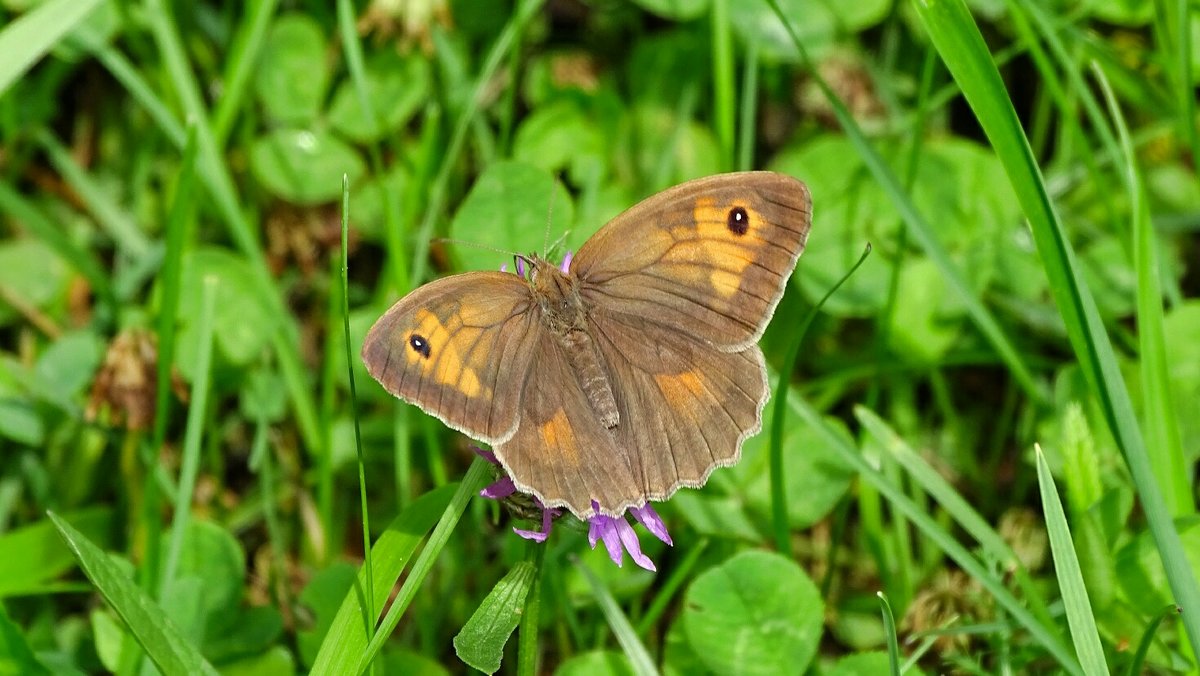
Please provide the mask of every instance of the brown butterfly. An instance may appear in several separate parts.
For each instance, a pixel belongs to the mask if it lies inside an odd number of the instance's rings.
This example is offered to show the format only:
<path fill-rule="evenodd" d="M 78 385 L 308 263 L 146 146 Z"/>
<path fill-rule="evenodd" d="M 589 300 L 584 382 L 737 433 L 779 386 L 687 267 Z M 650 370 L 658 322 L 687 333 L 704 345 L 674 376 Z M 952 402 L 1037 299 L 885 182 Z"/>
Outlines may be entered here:
<path fill-rule="evenodd" d="M 472 437 L 489 444 L 520 491 L 535 495 L 548 507 L 565 507 L 584 520 L 599 512 L 616 517 L 651 500 L 664 500 L 681 487 L 701 487 L 715 468 L 737 463 L 743 441 L 758 432 L 769 392 L 763 355 L 757 344 L 805 245 L 811 222 L 811 197 L 805 184 L 789 176 L 765 171 L 717 175 L 688 182 L 647 198 L 608 223 L 582 246 L 565 271 L 538 256 L 520 257 L 529 267 L 528 273 L 470 272 L 436 280 L 413 291 L 390 308 L 369 331 L 361 353 L 368 370 L 388 391 Z"/>

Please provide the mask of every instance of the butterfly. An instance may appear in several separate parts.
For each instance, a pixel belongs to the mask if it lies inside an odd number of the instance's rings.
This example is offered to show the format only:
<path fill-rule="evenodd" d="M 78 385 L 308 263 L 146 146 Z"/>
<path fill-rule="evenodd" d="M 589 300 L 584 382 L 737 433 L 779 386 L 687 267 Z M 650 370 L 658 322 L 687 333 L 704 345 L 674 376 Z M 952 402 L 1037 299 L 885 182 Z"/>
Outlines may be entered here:
<path fill-rule="evenodd" d="M 547 508 L 565 507 L 583 520 L 600 513 L 619 517 L 629 508 L 667 498 L 681 487 L 701 487 L 715 468 L 737 463 L 743 441 L 759 431 L 769 391 L 763 353 L 757 344 L 805 247 L 811 223 L 811 196 L 804 182 L 772 171 L 719 174 L 687 182 L 647 198 L 600 228 L 562 268 L 538 256 L 518 256 L 523 272 L 475 271 L 442 278 L 417 288 L 393 305 L 370 329 L 361 352 L 368 371 L 387 391 L 490 446 L 519 491 L 537 496 Z"/>

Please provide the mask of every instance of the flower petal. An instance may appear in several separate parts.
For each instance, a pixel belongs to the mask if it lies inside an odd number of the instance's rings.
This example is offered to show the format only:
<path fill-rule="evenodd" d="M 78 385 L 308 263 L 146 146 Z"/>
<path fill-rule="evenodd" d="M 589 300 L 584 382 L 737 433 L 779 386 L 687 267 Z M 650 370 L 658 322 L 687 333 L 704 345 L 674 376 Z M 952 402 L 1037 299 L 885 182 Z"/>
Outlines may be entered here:
<path fill-rule="evenodd" d="M 621 543 L 628 552 L 636 564 L 644 569 L 656 572 L 656 568 L 653 562 L 647 556 L 643 554 L 640 548 L 640 543 L 636 534 L 631 525 L 623 518 L 615 519 L 616 523 L 615 528 Z"/>
<path fill-rule="evenodd" d="M 565 274 L 569 273 L 570 269 L 570 265 L 573 257 L 573 253 L 571 251 L 567 251 L 561 264 L 561 271 Z"/>
<path fill-rule="evenodd" d="M 500 464 L 498 460 L 492 451 L 483 449 L 477 446 L 472 446 L 471 449 L 479 456 L 494 465 L 499 466 Z"/>
<path fill-rule="evenodd" d="M 656 537 L 668 545 L 673 546 L 673 542 L 666 528 L 665 524 L 657 514 L 648 501 L 643 507 L 636 507 L 629 510 L 640 523 Z"/>
<path fill-rule="evenodd" d="M 518 256 L 515 262 L 517 273 L 520 277 L 524 278 L 526 275 L 526 269 L 525 262 L 524 258 Z"/>
<path fill-rule="evenodd" d="M 525 539 L 540 543 L 545 541 L 549 534 L 547 531 L 540 532 L 520 529 L 514 527 L 512 532 Z"/>
<path fill-rule="evenodd" d="M 516 490 L 515 484 L 511 478 L 506 476 L 496 481 L 488 486 L 479 493 L 480 496 L 492 499 L 500 499 L 513 494 Z"/>

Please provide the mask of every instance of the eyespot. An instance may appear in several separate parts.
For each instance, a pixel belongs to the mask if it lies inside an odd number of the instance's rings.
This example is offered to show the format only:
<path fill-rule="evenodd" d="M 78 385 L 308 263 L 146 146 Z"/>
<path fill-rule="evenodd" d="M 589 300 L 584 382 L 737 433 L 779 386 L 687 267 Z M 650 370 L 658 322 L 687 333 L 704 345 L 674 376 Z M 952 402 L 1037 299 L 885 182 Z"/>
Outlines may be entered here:
<path fill-rule="evenodd" d="M 729 210 L 727 217 L 727 228 L 736 235 L 743 235 L 749 230 L 749 217 L 745 209 L 739 205 Z"/>
<path fill-rule="evenodd" d="M 408 341 L 409 345 L 412 350 L 419 354 L 424 358 L 428 359 L 431 354 L 431 347 L 428 341 L 423 336 L 416 334 L 410 334 Z"/>

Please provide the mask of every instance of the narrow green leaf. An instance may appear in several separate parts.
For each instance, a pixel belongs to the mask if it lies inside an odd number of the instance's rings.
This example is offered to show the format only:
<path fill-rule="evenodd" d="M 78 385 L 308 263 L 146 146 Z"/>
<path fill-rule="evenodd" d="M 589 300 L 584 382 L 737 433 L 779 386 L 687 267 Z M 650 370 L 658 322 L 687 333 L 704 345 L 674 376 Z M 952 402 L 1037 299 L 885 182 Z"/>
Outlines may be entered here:
<path fill-rule="evenodd" d="M 1037 472 L 1044 517 L 1055 567 L 1055 575 L 1058 580 L 1075 649 L 1085 674 L 1089 676 L 1101 676 L 1109 673 L 1088 594 L 1083 578 L 1067 520 L 1052 477 L 1041 449 L 1036 447 Z"/>
<path fill-rule="evenodd" d="M 534 566 L 525 560 L 517 563 L 494 587 L 453 640 L 456 654 L 468 666 L 491 675 L 499 670 L 505 645 L 521 619 L 523 606 L 535 576 Z"/>
<path fill-rule="evenodd" d="M 4 95 L 12 84 L 18 80 L 36 61 L 58 44 L 59 40 L 90 14 L 92 10 L 99 6 L 103 0 L 48 0 L 15 20 L 0 32 L 0 85 L 0 96 Z"/>
<path fill-rule="evenodd" d="M 467 472 L 444 511 L 401 588 L 393 600 L 387 614 L 380 623 L 378 630 L 360 654 L 361 658 L 352 673 L 361 674 L 369 667 L 399 622 L 432 569 L 434 563 L 446 545 L 450 535 L 456 527 L 470 500 L 481 490 L 490 471 L 490 465 L 481 458 L 476 458 Z M 377 585 L 375 590 L 390 589 L 390 585 Z M 381 568 L 386 564 L 379 562 Z"/>
<path fill-rule="evenodd" d="M 10 619 L 2 603 L 0 605 L 0 673 L 7 674 L 23 674 L 27 676 L 40 676 L 51 673 L 36 657 L 21 631 L 19 626 Z"/>
<path fill-rule="evenodd" d="M 598 577 L 585 565 L 577 561 L 576 566 L 587 582 L 605 617 L 613 633 L 629 661 L 634 673 L 640 676 L 653 676 L 659 673 L 652 658 L 612 594 Z"/>
<path fill-rule="evenodd" d="M 379 611 L 383 608 L 399 576 L 426 534 L 446 509 L 459 485 L 449 484 L 428 492 L 414 501 L 390 523 L 374 544 L 371 551 L 374 597 L 370 605 Z M 358 664 L 368 643 L 369 634 L 362 621 L 365 613 L 364 600 L 355 590 L 367 588 L 365 570 L 359 569 L 357 586 L 346 595 L 322 643 L 312 669 L 313 674 L 349 674 Z"/>
<path fill-rule="evenodd" d="M 889 668 L 892 676 L 900 676 L 900 656 L 893 612 L 885 594 L 878 592 L 877 597 L 880 603 L 882 619 L 887 640 Z"/>
<path fill-rule="evenodd" d="M 183 451 L 174 508 L 174 520 L 159 589 L 159 599 L 167 599 L 179 567 L 191 513 L 192 500 L 199 470 L 202 437 L 207 417 L 206 413 L 211 375 L 214 317 L 218 283 L 216 277 L 206 276 L 202 283 L 202 305 L 199 323 L 200 351 L 197 360 L 196 371 L 187 418 Z"/>
<path fill-rule="evenodd" d="M 1006 170 L 1028 220 L 1057 306 L 1067 328 L 1071 344 L 1089 384 L 1099 400 L 1115 438 L 1124 455 L 1165 566 L 1170 585 L 1180 607 L 1192 646 L 1200 649 L 1200 585 L 1183 552 L 1182 544 L 1158 486 L 1117 359 L 1093 298 L 1084 281 L 1073 248 L 1064 231 L 1005 86 L 980 33 L 963 0 L 919 0 L 913 3 L 932 41 L 959 86 Z"/>
<path fill-rule="evenodd" d="M 1006 581 L 997 576 L 965 547 L 922 506 L 917 505 L 903 489 L 870 464 L 831 427 L 812 406 L 797 394 L 791 393 L 789 397 L 792 408 L 798 411 L 804 420 L 821 434 L 863 478 L 891 503 L 892 508 L 910 521 L 950 558 L 981 584 L 1011 616 L 1020 625 L 1053 656 L 1063 670 L 1072 674 L 1082 674 L 1081 669 L 1067 646 L 1054 627 L 1030 611 L 1026 604 L 1035 603 L 1036 595 L 1031 593 L 1029 602 L 1018 600 L 1007 587 Z M 1015 561 L 1015 556 L 1007 546 L 946 482 L 931 469 L 914 475 L 922 484 L 922 488 L 941 502 L 954 517 L 971 528 L 972 535 L 997 552 L 1010 552 L 1006 555 L 991 554 L 1000 562 Z M 864 415 L 865 408 L 855 411 L 865 426 L 896 454 L 901 440 L 875 415 Z"/>
<path fill-rule="evenodd" d="M 85 573 L 121 618 L 134 637 L 162 672 L 166 674 L 202 674 L 216 676 L 217 672 L 201 655 L 197 649 L 185 640 L 177 627 L 157 604 L 122 573 L 106 554 L 64 520 L 52 512 L 47 513 L 78 560 Z"/>

